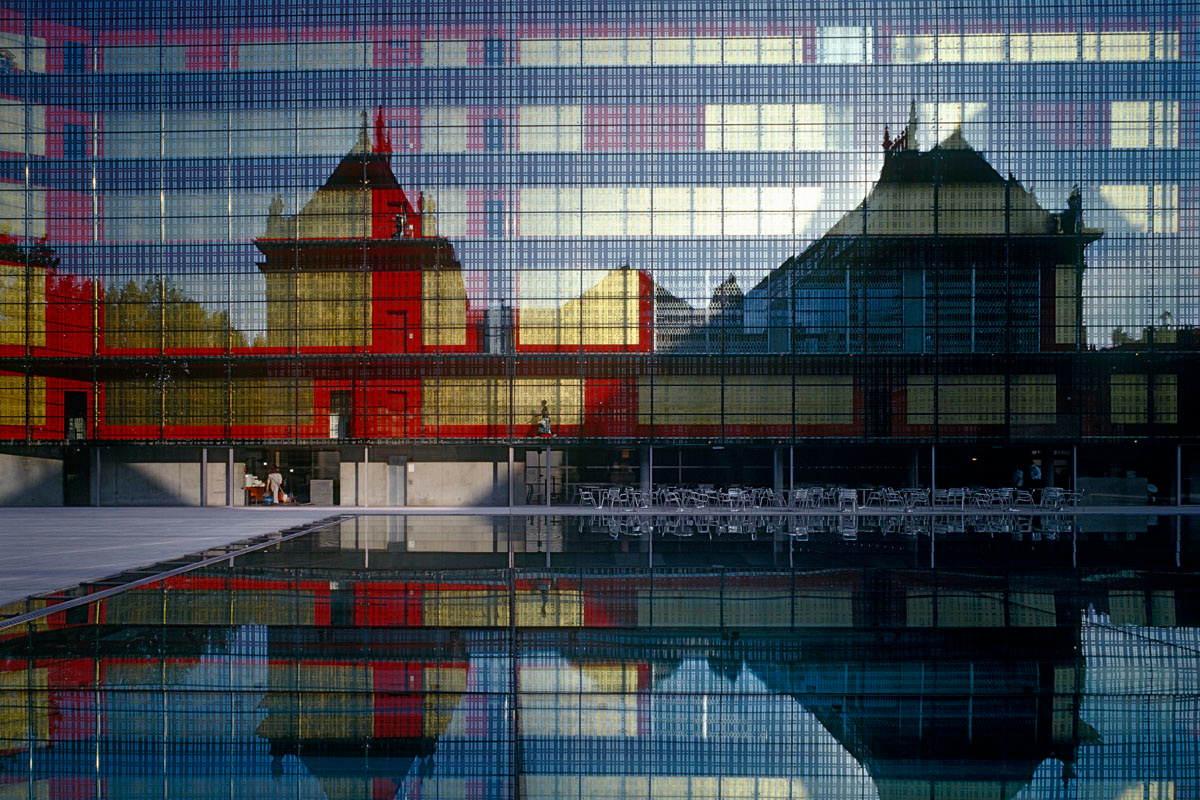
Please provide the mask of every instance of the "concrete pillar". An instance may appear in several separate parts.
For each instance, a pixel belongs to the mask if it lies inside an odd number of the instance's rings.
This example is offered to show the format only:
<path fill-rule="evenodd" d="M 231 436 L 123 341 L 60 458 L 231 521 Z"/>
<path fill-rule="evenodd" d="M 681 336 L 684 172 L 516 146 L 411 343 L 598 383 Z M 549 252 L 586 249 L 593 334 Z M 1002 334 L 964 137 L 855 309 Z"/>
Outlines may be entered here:
<path fill-rule="evenodd" d="M 641 461 L 640 466 L 640 481 L 641 489 L 646 492 L 651 492 L 653 485 L 652 473 L 653 467 L 653 448 L 647 445 L 640 448 Z"/>
<path fill-rule="evenodd" d="M 207 447 L 201 447 L 201 492 L 200 505 L 204 507 L 208 505 L 208 493 L 209 489 L 208 482 L 208 451 Z"/>
<path fill-rule="evenodd" d="M 101 459 L 100 448 L 97 446 L 93 446 L 91 456 L 92 456 L 91 485 L 91 505 L 96 507 L 100 506 L 101 490 Z"/>
<path fill-rule="evenodd" d="M 232 508 L 235 504 L 235 471 L 234 448 L 230 447 L 227 450 L 227 466 L 226 489 L 226 505 Z"/>

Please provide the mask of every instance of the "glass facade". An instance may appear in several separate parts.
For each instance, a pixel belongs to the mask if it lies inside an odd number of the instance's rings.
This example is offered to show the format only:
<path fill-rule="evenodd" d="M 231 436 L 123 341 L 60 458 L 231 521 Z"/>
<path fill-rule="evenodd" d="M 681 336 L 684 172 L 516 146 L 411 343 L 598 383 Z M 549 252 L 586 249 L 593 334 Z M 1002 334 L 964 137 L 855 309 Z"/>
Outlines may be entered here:
<path fill-rule="evenodd" d="M 9 4 L 0 21 L 0 443 L 277 443 L 537 440 L 545 417 L 558 441 L 1065 442 L 1195 438 L 1196 422 L 1181 412 L 1195 392 L 1199 296 L 1196 17 L 1189 5 L 1102 6 L 1025 1 L 948 7 L 899 4 L 553 2 L 168 6 L 130 2 Z"/>

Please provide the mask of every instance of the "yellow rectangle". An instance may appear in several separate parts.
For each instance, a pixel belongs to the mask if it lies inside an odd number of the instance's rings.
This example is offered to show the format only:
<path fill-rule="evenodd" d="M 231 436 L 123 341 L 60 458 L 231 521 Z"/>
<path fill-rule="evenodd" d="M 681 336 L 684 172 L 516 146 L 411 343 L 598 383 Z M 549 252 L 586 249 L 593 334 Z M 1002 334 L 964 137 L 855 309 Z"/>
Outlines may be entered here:
<path fill-rule="evenodd" d="M 44 268 L 0 261 L 0 345 L 42 347 L 46 342 L 46 278 Z"/>
<path fill-rule="evenodd" d="M 1055 270 L 1055 343 L 1062 345 L 1074 345 L 1078 342 L 1077 330 L 1078 299 L 1077 270 L 1074 266 L 1058 266 Z"/>
<path fill-rule="evenodd" d="M 424 425 L 511 425 L 521 428 L 536 426 L 540 418 L 541 402 L 546 401 L 553 425 L 579 425 L 582 419 L 583 403 L 583 381 L 579 379 L 553 378 L 524 378 L 512 380 L 504 378 L 444 379 L 430 378 L 422 382 L 422 409 Z"/>
<path fill-rule="evenodd" d="M 799 376 L 795 378 L 795 398 L 793 403 L 793 378 L 789 376 L 742 376 L 724 381 L 718 376 L 673 376 L 639 379 L 638 400 L 639 424 L 688 425 L 747 424 L 791 424 L 794 409 L 796 425 L 838 425 L 852 423 L 854 414 L 853 382 L 851 376 Z"/>
<path fill-rule="evenodd" d="M 314 409 L 312 380 L 253 378 L 233 380 L 232 385 L 220 379 L 177 379 L 160 384 L 153 381 L 111 381 L 105 384 L 105 419 L 109 425 L 218 425 L 228 421 L 236 425 L 311 425 Z"/>
<path fill-rule="evenodd" d="M 1145 424 L 1147 420 L 1147 405 L 1148 401 L 1147 376 L 1143 374 L 1112 374 L 1109 380 L 1110 412 L 1110 422 L 1116 424 Z"/>
<path fill-rule="evenodd" d="M 467 310 L 467 297 L 464 280 L 460 270 L 425 270 L 422 274 L 422 340 L 425 346 L 461 346 L 466 344 Z"/>
<path fill-rule="evenodd" d="M 640 272 L 623 269 L 610 272 L 597 283 L 579 296 L 567 300 L 560 305 L 548 305 L 554 298 L 536 297 L 531 299 L 538 303 L 523 302 L 518 310 L 517 343 L 522 346 L 550 346 L 567 348 L 585 346 L 638 346 L 642 335 Z M 522 280 L 522 290 L 528 288 Z"/>
<path fill-rule="evenodd" d="M 909 425 L 929 425 L 934 423 L 936 385 L 936 409 L 938 423 L 948 425 L 997 425 L 1005 422 L 1005 377 L 1001 375 L 984 376 L 944 376 L 936 380 L 931 376 L 909 376 L 907 391 L 907 420 Z M 1008 398 L 1012 424 L 1053 424 L 1057 408 L 1055 375 L 1013 375 L 1011 379 Z"/>
<path fill-rule="evenodd" d="M 13 374 L 0 374 L 0 426 L 23 426 L 27 424 L 35 426 L 45 426 L 47 412 L 45 379 L 40 377 L 31 377 L 27 385 L 26 376 Z"/>

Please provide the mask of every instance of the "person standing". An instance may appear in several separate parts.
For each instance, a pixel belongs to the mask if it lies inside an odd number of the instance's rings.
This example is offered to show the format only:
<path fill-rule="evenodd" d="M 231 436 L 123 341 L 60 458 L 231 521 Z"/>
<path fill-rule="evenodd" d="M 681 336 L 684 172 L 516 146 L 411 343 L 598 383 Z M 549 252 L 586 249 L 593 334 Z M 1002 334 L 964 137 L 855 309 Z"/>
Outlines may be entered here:
<path fill-rule="evenodd" d="M 283 480 L 283 476 L 279 471 L 278 467 L 273 466 L 267 478 L 267 493 L 272 497 L 273 502 L 277 504 L 281 502 L 282 493 L 281 489 Z"/>
<path fill-rule="evenodd" d="M 1042 475 L 1041 467 L 1039 461 L 1035 459 L 1031 461 L 1029 469 L 1029 489 L 1039 489 L 1043 488 Z"/>
<path fill-rule="evenodd" d="M 540 417 L 538 425 L 538 432 L 539 436 L 546 437 L 552 436 L 550 419 L 548 406 L 546 400 L 542 400 L 541 403 Z"/>

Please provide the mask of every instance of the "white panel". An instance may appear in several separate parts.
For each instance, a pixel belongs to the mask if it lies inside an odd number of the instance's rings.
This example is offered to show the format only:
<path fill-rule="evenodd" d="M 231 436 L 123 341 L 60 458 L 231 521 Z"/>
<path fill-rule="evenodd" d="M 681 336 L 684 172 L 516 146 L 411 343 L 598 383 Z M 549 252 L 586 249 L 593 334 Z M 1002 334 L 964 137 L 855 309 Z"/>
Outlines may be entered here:
<path fill-rule="evenodd" d="M 553 39 L 522 39 L 518 44 L 519 64 L 526 67 L 550 67 L 559 65 L 559 40 Z"/>
<path fill-rule="evenodd" d="M 614 186 L 612 187 L 587 187 L 582 190 L 583 213 L 582 218 L 582 236 L 626 236 L 625 226 L 626 206 L 624 187 Z"/>
<path fill-rule="evenodd" d="M 104 193 L 102 200 L 104 218 L 104 239 L 109 242 L 132 241 L 158 241 L 161 235 L 160 222 L 161 207 L 159 194 L 155 192 L 128 192 L 119 191 Z"/>
<path fill-rule="evenodd" d="M 790 105 L 764 105 L 759 108 L 760 131 L 760 148 L 764 151 L 780 151 L 789 152 L 793 150 L 795 143 L 793 132 L 794 116 L 795 108 Z"/>
<path fill-rule="evenodd" d="M 229 150 L 228 134 L 226 130 L 227 114 L 222 112 L 191 112 L 173 113 L 165 115 L 164 147 L 167 153 L 175 156 L 197 158 L 213 158 L 226 156 Z"/>
<path fill-rule="evenodd" d="M 697 65 L 716 65 L 721 63 L 722 55 L 722 40 L 718 38 L 696 38 L 693 42 L 693 63 Z"/>
<path fill-rule="evenodd" d="M 422 65 L 429 68 L 464 67 L 468 65 L 467 56 L 468 49 L 466 40 L 435 40 L 422 42 Z"/>
<path fill-rule="evenodd" d="M 652 190 L 647 187 L 630 187 L 625 190 L 626 206 L 627 206 L 626 231 L 626 236 L 649 236 L 653 233 L 652 218 Z"/>
<path fill-rule="evenodd" d="M 521 152 L 579 152 L 582 148 L 582 106 L 525 106 L 520 109 L 518 136 L 519 144 Z"/>
<path fill-rule="evenodd" d="M 244 71 L 284 71 L 296 69 L 297 51 L 295 43 L 266 43 L 262 44 L 243 44 L 238 47 L 238 69 Z M 106 68 L 108 67 L 106 54 Z"/>
<path fill-rule="evenodd" d="M 23 184 L 3 183 L 0 187 L 0 232 L 16 237 L 25 237 L 40 238 L 46 234 L 46 203 L 45 190 L 32 187 L 27 189 Z"/>
<path fill-rule="evenodd" d="M 158 45 L 146 45 L 144 46 L 106 46 L 103 51 L 103 59 L 104 71 L 108 73 L 159 73 L 160 54 Z"/>
<path fill-rule="evenodd" d="M 467 113 L 465 108 L 429 108 L 422 111 L 422 150 L 428 153 L 452 153 L 465 152 L 467 148 Z"/>
<path fill-rule="evenodd" d="M 764 65 L 789 65 L 802 62 L 802 50 L 800 50 L 800 40 L 787 37 L 762 37 L 759 43 L 760 63 Z"/>
<path fill-rule="evenodd" d="M 820 28 L 818 40 L 818 62 L 826 64 L 857 64 L 870 63 L 873 59 L 873 28 L 857 26 L 832 26 Z"/>
<path fill-rule="evenodd" d="M 723 214 L 722 218 L 723 232 L 724 236 L 755 236 L 759 234 L 758 191 L 757 187 L 723 187 Z"/>
<path fill-rule="evenodd" d="M 692 63 L 692 44 L 690 39 L 679 37 L 670 37 L 666 38 L 656 38 L 653 42 L 653 64 L 661 66 L 684 66 Z"/>
<path fill-rule="evenodd" d="M 626 46 L 625 65 L 630 66 L 647 66 L 651 65 L 652 40 L 648 38 L 631 38 L 626 40 Z"/>
<path fill-rule="evenodd" d="M 46 116 L 45 107 L 38 105 L 26 105 L 16 100 L 0 99 L 0 151 L 33 155 L 46 155 Z"/>
<path fill-rule="evenodd" d="M 724 39 L 722 63 L 726 65 L 751 65 L 759 63 L 759 39 L 755 37 L 728 37 Z"/>
<path fill-rule="evenodd" d="M 46 71 L 45 57 L 46 39 L 38 37 L 26 37 L 21 34 L 10 32 L 0 32 L 0 49 L 5 50 L 12 59 L 13 66 L 17 71 L 42 73 Z"/>
<path fill-rule="evenodd" d="M 1100 195 L 1117 217 L 1108 219 L 1106 227 L 1118 230 L 1123 227 L 1142 233 L 1160 233 L 1171 234 L 1178 233 L 1178 186 L 1174 184 L 1119 184 L 1099 186 Z"/>
<path fill-rule="evenodd" d="M 610 37 L 608 38 L 594 38 L 582 40 L 582 66 L 624 66 L 624 40 L 620 38 Z"/>
<path fill-rule="evenodd" d="M 687 187 L 654 187 L 652 200 L 653 208 L 653 234 L 657 236 L 674 236 L 685 237 L 693 235 L 692 226 L 692 190 Z"/>
<path fill-rule="evenodd" d="M 438 188 L 433 192 L 437 206 L 436 217 L 437 231 L 439 235 L 452 238 L 466 236 L 468 232 L 468 219 L 467 190 L 459 188 Z"/>

